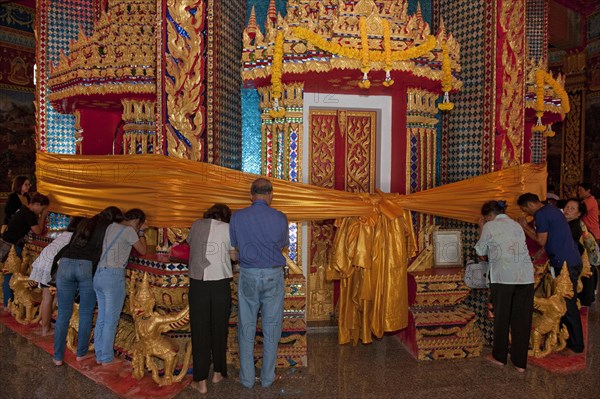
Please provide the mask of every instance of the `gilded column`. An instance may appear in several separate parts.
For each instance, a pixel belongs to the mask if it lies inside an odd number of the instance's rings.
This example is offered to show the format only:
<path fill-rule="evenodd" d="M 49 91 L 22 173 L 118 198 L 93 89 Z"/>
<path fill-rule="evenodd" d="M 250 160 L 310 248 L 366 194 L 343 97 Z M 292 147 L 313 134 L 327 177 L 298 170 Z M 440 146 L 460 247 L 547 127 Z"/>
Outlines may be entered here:
<path fill-rule="evenodd" d="M 497 34 L 496 59 L 497 68 L 496 79 L 497 92 L 496 97 L 497 104 L 495 129 L 496 134 L 494 170 L 498 170 L 523 163 L 524 137 L 525 68 L 526 64 L 526 42 L 525 28 L 526 23 L 525 8 L 525 0 L 510 1 L 506 0 L 498 0 L 497 24 L 498 28 Z"/>
<path fill-rule="evenodd" d="M 206 124 L 205 117 L 206 113 L 205 100 L 205 55 L 206 39 L 203 33 L 206 23 L 206 0 L 166 0 L 168 16 L 166 23 L 165 73 L 168 77 L 164 81 L 166 97 L 166 118 L 165 122 L 167 147 L 168 155 L 197 161 L 206 161 Z"/>

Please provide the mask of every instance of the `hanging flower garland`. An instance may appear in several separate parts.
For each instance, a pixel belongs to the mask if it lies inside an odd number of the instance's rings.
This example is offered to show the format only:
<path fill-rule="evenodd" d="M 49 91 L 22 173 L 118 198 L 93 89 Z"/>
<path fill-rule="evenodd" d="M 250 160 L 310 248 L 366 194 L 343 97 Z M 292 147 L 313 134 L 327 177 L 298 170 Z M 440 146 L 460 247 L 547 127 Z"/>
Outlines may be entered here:
<path fill-rule="evenodd" d="M 452 89 L 452 75 L 451 66 L 448 48 L 446 41 L 442 45 L 442 90 L 444 93 L 444 95 L 442 103 L 438 104 L 438 108 L 443 111 L 448 111 L 453 109 L 454 105 L 449 99 L 449 93 Z"/>
<path fill-rule="evenodd" d="M 391 31 L 390 26 L 388 20 L 384 20 L 383 25 L 384 52 L 385 60 L 385 69 L 386 75 L 385 80 L 382 84 L 386 87 L 389 87 L 394 84 L 394 80 L 391 77 L 392 62 L 391 39 Z"/>
<path fill-rule="evenodd" d="M 361 54 L 361 50 L 355 48 L 343 46 L 329 41 L 312 31 L 305 28 L 296 27 L 292 30 L 297 38 L 305 40 L 315 46 L 326 52 L 346 58 L 360 60 L 362 60 Z M 420 57 L 428 53 L 435 48 L 437 42 L 435 36 L 429 35 L 424 43 L 417 47 L 412 47 L 406 50 L 400 51 L 395 51 L 391 52 L 391 62 L 404 61 L 411 59 Z M 385 52 L 378 50 L 369 50 L 369 60 L 372 62 L 385 62 Z"/>
<path fill-rule="evenodd" d="M 537 69 L 535 78 L 536 80 L 536 93 L 535 114 L 537 118 L 536 124 L 532 129 L 533 132 L 541 132 L 548 137 L 553 137 L 554 133 L 551 129 L 551 125 L 544 126 L 542 122 L 542 117 L 544 113 L 545 84 L 548 84 L 553 90 L 556 95 L 560 98 L 562 107 L 564 112 L 567 113 L 570 111 L 570 105 L 568 95 L 562 86 L 553 78 L 551 74 L 541 69 Z"/>
<path fill-rule="evenodd" d="M 280 118 L 284 117 L 286 112 L 285 108 L 278 105 L 282 95 L 282 84 L 281 80 L 282 76 L 283 60 L 283 54 L 284 36 L 283 31 L 280 30 L 276 37 L 271 72 L 271 98 L 273 102 L 273 106 L 269 113 L 272 118 Z"/>
<path fill-rule="evenodd" d="M 361 71 L 363 72 L 363 76 L 362 80 L 357 84 L 361 88 L 368 89 L 371 84 L 368 78 L 368 73 L 370 70 L 370 57 L 369 50 L 368 35 L 366 21 L 366 17 L 361 17 L 359 23 L 361 42 L 361 48 L 360 52 L 361 62 Z"/>

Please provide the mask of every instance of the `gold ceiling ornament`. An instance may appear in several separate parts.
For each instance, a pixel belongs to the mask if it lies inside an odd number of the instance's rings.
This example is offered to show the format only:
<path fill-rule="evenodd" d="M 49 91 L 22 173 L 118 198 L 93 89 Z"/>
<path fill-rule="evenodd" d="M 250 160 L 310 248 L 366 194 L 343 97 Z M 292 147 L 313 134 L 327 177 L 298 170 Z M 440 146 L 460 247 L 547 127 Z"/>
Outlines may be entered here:
<path fill-rule="evenodd" d="M 49 97 L 50 101 L 55 102 L 70 97 L 82 95 L 136 93 L 150 94 L 155 93 L 156 56 L 155 31 L 156 7 L 155 0 L 137 0 L 133 3 L 127 0 L 109 0 L 107 10 L 102 13 L 94 25 L 93 34 L 88 37 L 80 26 L 78 38 L 70 43 L 68 55 L 61 51 L 59 62 L 51 69 L 49 81 L 50 92 Z"/>
<path fill-rule="evenodd" d="M 245 81 L 263 79 L 272 76 L 274 67 L 279 74 L 279 67 L 275 60 L 278 32 L 283 30 L 281 73 L 303 74 L 312 72 L 325 73 L 333 70 L 360 69 L 363 73 L 363 78 L 359 83 L 360 87 L 367 88 L 371 83 L 368 78 L 368 71 L 386 71 L 385 86 L 392 86 L 391 71 L 409 72 L 416 76 L 441 81 L 443 76 L 441 68 L 442 60 L 442 44 L 447 43 L 450 69 L 460 72 L 460 47 L 451 34 L 446 34 L 443 25 L 436 36 L 431 35 L 429 25 L 424 20 L 419 6 L 415 15 L 408 16 L 408 0 L 361 0 L 353 4 L 332 1 L 290 0 L 287 5 L 287 16 L 270 16 L 266 19 L 264 33 L 256 26 L 255 20 L 250 21 L 243 33 L 242 76 Z M 455 80 L 452 87 L 459 88 L 462 82 Z M 257 85 L 264 85 L 264 81 L 258 81 Z"/>
<path fill-rule="evenodd" d="M 560 73 L 554 78 L 551 72 L 548 72 L 546 67 L 541 60 L 538 64 L 534 59 L 527 60 L 526 81 L 526 108 L 533 109 L 537 119 L 532 131 L 536 131 L 545 134 L 550 128 L 542 124 L 542 118 L 545 113 L 550 113 L 559 114 L 563 116 L 570 111 L 570 104 L 569 97 L 564 88 L 565 82 L 565 77 Z M 547 137 L 552 137 L 552 135 L 547 135 Z"/>

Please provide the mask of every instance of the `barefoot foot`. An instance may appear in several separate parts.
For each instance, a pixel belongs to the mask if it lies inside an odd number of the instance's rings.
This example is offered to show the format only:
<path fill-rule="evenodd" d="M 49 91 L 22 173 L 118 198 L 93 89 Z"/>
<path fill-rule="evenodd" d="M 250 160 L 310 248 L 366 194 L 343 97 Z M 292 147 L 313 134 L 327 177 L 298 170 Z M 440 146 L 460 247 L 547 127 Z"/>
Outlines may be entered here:
<path fill-rule="evenodd" d="M 501 362 L 494 358 L 492 354 L 491 353 L 484 355 L 484 359 L 485 359 L 496 365 L 503 366 L 504 366 L 504 363 Z"/>
<path fill-rule="evenodd" d="M 196 381 L 192 382 L 191 386 L 202 394 L 206 394 L 208 392 L 207 387 L 207 380 L 203 380 L 201 381 Z"/>
<path fill-rule="evenodd" d="M 213 375 L 212 379 L 212 383 L 218 383 L 224 379 L 222 378 L 224 378 L 220 372 L 215 372 Z"/>

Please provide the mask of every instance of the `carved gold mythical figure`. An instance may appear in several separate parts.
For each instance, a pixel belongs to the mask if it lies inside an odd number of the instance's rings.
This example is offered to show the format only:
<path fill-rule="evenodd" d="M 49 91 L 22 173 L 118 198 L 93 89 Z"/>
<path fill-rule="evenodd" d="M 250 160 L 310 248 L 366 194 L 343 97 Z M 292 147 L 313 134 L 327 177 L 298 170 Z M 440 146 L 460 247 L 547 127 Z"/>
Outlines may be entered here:
<path fill-rule="evenodd" d="M 39 307 L 42 297 L 41 289 L 32 287 L 29 282 L 28 276 L 18 273 L 14 273 L 11 278 L 9 285 L 13 292 L 13 299 L 9 301 L 8 308 L 15 320 L 21 324 L 31 324 L 38 323 L 41 317 L 39 311 Z"/>
<path fill-rule="evenodd" d="M 569 335 L 566 327 L 560 325 L 561 317 L 566 313 L 567 309 L 565 298 L 572 298 L 574 294 L 573 287 L 566 264 L 564 263 L 560 275 L 553 282 L 553 294 L 547 298 L 537 297 L 534 298 L 534 310 L 530 343 L 529 355 L 539 358 L 544 357 L 553 352 L 557 352 L 563 350 L 566 346 L 566 341 Z"/>
<path fill-rule="evenodd" d="M 138 290 L 134 292 L 135 284 L 133 279 L 130 284 L 129 296 L 131 313 L 133 317 L 135 328 L 136 340 L 133 347 L 132 374 L 134 378 L 140 379 L 144 376 L 145 368 L 151 371 L 153 380 L 160 386 L 170 385 L 174 382 L 179 382 L 185 377 L 191 357 L 191 341 L 187 346 L 182 371 L 175 377 L 174 370 L 176 365 L 177 349 L 163 334 L 174 329 L 180 329 L 189 323 L 189 305 L 179 312 L 163 315 L 154 311 L 155 299 L 148 282 L 148 276 L 145 272 L 143 280 Z M 159 366 L 154 358 L 162 360 L 164 372 L 163 378 L 159 376 Z"/>

